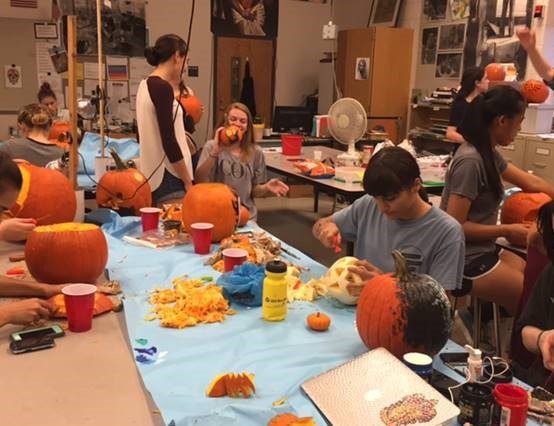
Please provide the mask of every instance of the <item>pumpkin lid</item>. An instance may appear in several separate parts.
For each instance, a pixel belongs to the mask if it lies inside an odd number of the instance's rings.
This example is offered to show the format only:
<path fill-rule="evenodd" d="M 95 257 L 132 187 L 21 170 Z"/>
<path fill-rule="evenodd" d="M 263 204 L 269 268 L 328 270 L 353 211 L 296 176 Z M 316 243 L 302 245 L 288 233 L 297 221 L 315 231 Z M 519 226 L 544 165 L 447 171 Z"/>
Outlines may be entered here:
<path fill-rule="evenodd" d="M 287 271 L 287 266 L 284 262 L 277 260 L 273 260 L 275 261 L 271 261 L 266 264 L 266 271 L 272 273 L 286 273 Z"/>

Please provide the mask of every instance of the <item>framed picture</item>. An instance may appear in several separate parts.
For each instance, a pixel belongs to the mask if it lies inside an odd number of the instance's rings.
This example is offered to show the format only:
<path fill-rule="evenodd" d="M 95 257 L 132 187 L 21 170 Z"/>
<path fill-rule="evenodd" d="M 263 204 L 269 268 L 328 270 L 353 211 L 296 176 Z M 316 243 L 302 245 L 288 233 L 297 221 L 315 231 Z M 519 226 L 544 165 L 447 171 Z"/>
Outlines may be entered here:
<path fill-rule="evenodd" d="M 438 31 L 438 27 L 432 27 L 428 28 L 424 28 L 422 31 L 421 54 L 421 64 L 426 65 L 433 64 L 434 66 L 435 62 L 437 49 Z"/>
<path fill-rule="evenodd" d="M 439 53 L 437 56 L 435 78 L 455 79 L 459 79 L 460 77 L 462 65 L 462 52 L 458 53 L 444 53 L 446 54 Z"/>
<path fill-rule="evenodd" d="M 466 25 L 464 22 L 459 24 L 441 25 L 440 29 L 439 46 L 439 50 L 460 50 L 464 48 L 464 45 Z"/>
<path fill-rule="evenodd" d="M 214 35 L 221 36 L 273 39 L 277 37 L 278 21 L 278 0 L 211 0 L 211 30 Z"/>
<path fill-rule="evenodd" d="M 34 27 L 35 39 L 58 39 L 58 28 L 56 23 L 34 23 Z"/>
<path fill-rule="evenodd" d="M 372 8 L 369 21 L 369 25 L 376 26 L 385 26 L 394 27 L 397 23 L 402 0 L 374 0 Z"/>

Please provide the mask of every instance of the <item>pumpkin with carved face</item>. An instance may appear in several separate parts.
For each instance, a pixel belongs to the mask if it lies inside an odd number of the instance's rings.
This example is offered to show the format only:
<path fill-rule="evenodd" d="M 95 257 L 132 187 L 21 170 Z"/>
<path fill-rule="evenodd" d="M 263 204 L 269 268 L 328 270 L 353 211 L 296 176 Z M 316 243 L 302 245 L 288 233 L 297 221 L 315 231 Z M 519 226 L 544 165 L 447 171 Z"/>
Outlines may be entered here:
<path fill-rule="evenodd" d="M 327 294 L 347 305 L 356 305 L 359 296 L 351 292 L 351 286 L 359 286 L 363 284 L 363 281 L 360 276 L 349 271 L 348 268 L 356 263 L 358 259 L 354 257 L 347 256 L 336 261 L 329 269 L 323 280 L 327 283 Z"/>

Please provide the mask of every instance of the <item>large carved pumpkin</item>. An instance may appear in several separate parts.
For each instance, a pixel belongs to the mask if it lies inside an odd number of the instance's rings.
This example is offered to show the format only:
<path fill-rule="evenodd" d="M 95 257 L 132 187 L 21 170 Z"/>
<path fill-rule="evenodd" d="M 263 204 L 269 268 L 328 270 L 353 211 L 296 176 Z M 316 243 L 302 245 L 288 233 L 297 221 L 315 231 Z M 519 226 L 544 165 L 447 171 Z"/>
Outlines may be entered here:
<path fill-rule="evenodd" d="M 504 81 L 505 77 L 506 74 L 505 69 L 501 64 L 497 63 L 489 63 L 485 68 L 485 72 L 487 77 L 489 81 Z"/>
<path fill-rule="evenodd" d="M 52 124 L 48 138 L 52 144 L 55 144 L 65 149 L 69 149 L 68 139 L 68 135 L 70 131 L 70 126 L 69 122 L 60 120 L 55 120 Z"/>
<path fill-rule="evenodd" d="M 105 268 L 108 256 L 108 247 L 104 234 L 98 226 L 92 224 L 76 223 L 62 223 L 53 225 L 36 227 L 29 236 L 25 248 L 25 259 L 30 273 L 37 281 L 51 284 L 68 283 L 87 283 L 94 284 Z"/>
<path fill-rule="evenodd" d="M 38 225 L 48 225 L 50 224 L 73 221 L 76 211 L 76 199 L 74 191 L 68 179 L 60 171 L 35 166 L 25 162 L 20 162 L 18 166 L 22 175 L 22 186 L 15 204 L 9 211 L 16 217 L 37 219 Z"/>
<path fill-rule="evenodd" d="M 551 201 L 551 199 L 547 194 L 541 193 L 528 193 L 519 191 L 512 194 L 505 200 L 502 206 L 500 219 L 502 224 L 527 223 L 531 223 L 535 221 L 539 210 L 543 205 Z M 508 238 L 508 241 L 512 244 L 519 245 L 517 241 L 513 241 Z"/>
<path fill-rule="evenodd" d="M 244 136 L 244 132 L 238 127 L 234 125 L 230 125 L 223 128 L 219 131 L 219 142 L 224 145 L 228 146 L 236 142 L 240 142 Z"/>
<path fill-rule="evenodd" d="M 191 116 L 195 124 L 196 124 L 200 121 L 203 114 L 204 107 L 200 99 L 193 95 L 183 95 L 179 100 L 180 103 L 186 111 L 187 114 Z"/>
<path fill-rule="evenodd" d="M 404 257 L 397 250 L 393 254 L 397 272 L 380 275 L 367 282 L 360 296 L 357 307 L 356 322 L 359 334 L 365 345 L 370 349 L 384 347 L 400 359 L 405 353 L 415 351 L 434 355 L 443 347 L 450 335 L 451 325 L 450 305 L 445 291 L 434 279 L 427 275 L 409 272 Z"/>
<path fill-rule="evenodd" d="M 103 175 L 98 184 L 96 194 L 96 201 L 98 206 L 111 208 L 115 210 L 126 209 L 130 209 L 132 214 L 139 215 L 139 210 L 144 207 L 151 207 L 152 201 L 151 188 L 145 177 L 141 172 L 134 168 L 128 168 L 123 162 L 115 150 L 111 150 L 111 154 L 114 159 L 116 166 L 116 170 L 109 171 Z"/>
<path fill-rule="evenodd" d="M 217 242 L 233 233 L 238 223 L 240 208 L 238 198 L 232 189 L 227 185 L 220 183 L 201 183 L 194 186 L 188 190 L 183 200 L 182 217 L 183 228 L 190 233 L 191 231 L 191 224 L 198 222 L 203 222 L 212 223 L 214 226 L 212 233 L 212 241 Z"/>
<path fill-rule="evenodd" d="M 523 83 L 521 87 L 521 91 L 527 102 L 532 103 L 543 103 L 548 98 L 549 94 L 549 90 L 545 83 L 538 80 L 530 79 Z"/>
<path fill-rule="evenodd" d="M 349 290 L 349 286 L 356 285 L 358 286 L 362 284 L 362 280 L 358 275 L 353 273 L 348 270 L 349 266 L 354 266 L 358 259 L 350 256 L 346 256 L 337 260 L 329 269 L 324 278 L 327 285 L 327 294 L 335 298 L 341 302 L 348 305 L 355 305 L 358 301 L 358 295 L 353 295 Z"/>

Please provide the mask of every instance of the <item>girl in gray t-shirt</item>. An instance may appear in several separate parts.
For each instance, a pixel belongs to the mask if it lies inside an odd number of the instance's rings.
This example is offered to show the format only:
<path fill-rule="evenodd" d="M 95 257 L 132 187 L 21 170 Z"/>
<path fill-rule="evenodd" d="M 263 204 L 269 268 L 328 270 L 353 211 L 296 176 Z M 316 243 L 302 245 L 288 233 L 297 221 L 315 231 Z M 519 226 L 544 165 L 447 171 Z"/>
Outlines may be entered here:
<path fill-rule="evenodd" d="M 222 144 L 219 138 L 219 134 L 223 127 L 217 129 L 213 140 L 208 141 L 203 148 L 195 175 L 196 182 L 220 182 L 228 185 L 237 193 L 241 201 L 249 210 L 251 220 L 257 220 L 257 209 L 253 198 L 272 194 L 283 197 L 289 191 L 288 186 L 278 179 L 271 179 L 267 181 L 266 167 L 262 149 L 254 142 L 252 118 L 250 111 L 246 105 L 237 102 L 229 105 L 226 109 L 224 115 L 224 126 L 234 125 L 240 129 L 243 133 L 242 139 L 227 146 Z"/>
<path fill-rule="evenodd" d="M 464 272 L 464 288 L 474 296 L 500 304 L 513 314 L 516 310 L 523 286 L 523 273 L 525 261 L 511 252 L 499 250 L 494 243 L 498 237 L 506 237 L 525 247 L 529 227 L 522 224 L 497 224 L 498 210 L 503 194 L 502 180 L 507 181 L 527 192 L 544 192 L 554 198 L 554 187 L 539 177 L 525 172 L 512 164 L 507 163 L 495 149 L 496 145 L 505 146 L 512 144 L 524 118 L 526 103 L 521 93 L 510 86 L 502 85 L 494 87 L 469 106 L 462 131 L 466 141 L 456 152 L 448 170 L 440 207 L 462 224 L 466 240 L 466 252 Z"/>

